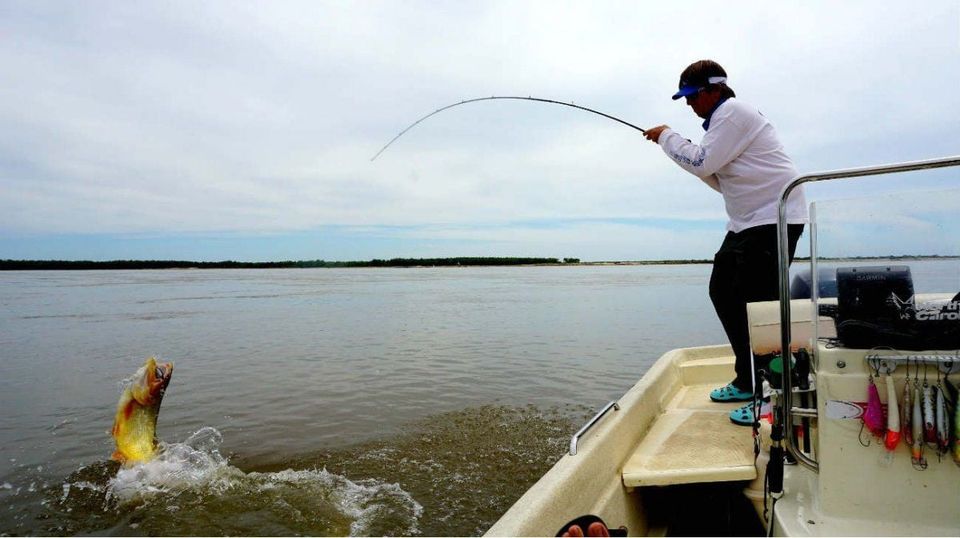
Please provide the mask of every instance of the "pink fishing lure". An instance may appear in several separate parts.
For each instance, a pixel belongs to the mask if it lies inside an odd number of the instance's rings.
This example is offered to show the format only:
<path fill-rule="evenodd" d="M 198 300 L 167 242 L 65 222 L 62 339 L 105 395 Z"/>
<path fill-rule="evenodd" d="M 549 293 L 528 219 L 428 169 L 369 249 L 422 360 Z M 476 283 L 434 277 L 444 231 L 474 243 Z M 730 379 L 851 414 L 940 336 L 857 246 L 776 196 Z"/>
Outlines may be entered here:
<path fill-rule="evenodd" d="M 863 422 L 871 433 L 875 436 L 879 438 L 884 436 L 886 431 L 883 408 L 880 398 L 878 389 L 874 382 L 872 375 L 869 379 L 867 406 L 863 416 Z"/>

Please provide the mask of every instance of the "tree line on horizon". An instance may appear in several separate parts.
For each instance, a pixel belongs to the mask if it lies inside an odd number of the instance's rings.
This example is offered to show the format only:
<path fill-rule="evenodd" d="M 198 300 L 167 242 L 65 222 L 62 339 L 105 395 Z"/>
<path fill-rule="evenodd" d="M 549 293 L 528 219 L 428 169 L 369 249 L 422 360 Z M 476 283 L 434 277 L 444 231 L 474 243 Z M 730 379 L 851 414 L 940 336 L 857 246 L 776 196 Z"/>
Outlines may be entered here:
<path fill-rule="evenodd" d="M 579 263 L 579 258 L 550 258 L 528 257 L 453 257 L 449 258 L 411 258 L 375 259 L 367 261 L 339 261 L 313 260 L 262 262 L 241 262 L 229 260 L 225 261 L 206 262 L 179 260 L 122 260 L 102 261 L 80 260 L 0 260 L 0 270 L 94 270 L 115 269 L 119 270 L 140 269 L 180 269 L 289 268 L 343 268 L 366 267 L 409 267 L 432 266 L 491 266 L 536 265 L 570 263 Z"/>
<path fill-rule="evenodd" d="M 210 262 L 175 260 L 122 260 L 102 261 L 80 260 L 20 260 L 6 259 L 0 260 L 0 270 L 97 270 L 164 269 L 217 269 L 286 268 L 345 268 L 368 267 L 432 267 L 455 266 L 504 266 L 581 264 L 580 258 L 503 257 L 450 257 L 446 258 L 409 258 L 375 259 L 364 261 L 328 261 L 320 259 L 314 260 L 262 262 L 240 262 L 231 260 Z M 931 254 L 933 255 L 903 255 L 836 257 L 820 257 L 820 261 L 849 261 L 879 259 L 888 260 L 933 259 L 960 259 L 960 256 Z M 668 259 L 664 260 L 646 260 L 627 262 L 586 262 L 598 264 L 618 264 L 622 263 L 648 265 L 697 264 L 712 264 L 713 259 Z M 810 257 L 796 257 L 795 262 L 809 261 Z"/>

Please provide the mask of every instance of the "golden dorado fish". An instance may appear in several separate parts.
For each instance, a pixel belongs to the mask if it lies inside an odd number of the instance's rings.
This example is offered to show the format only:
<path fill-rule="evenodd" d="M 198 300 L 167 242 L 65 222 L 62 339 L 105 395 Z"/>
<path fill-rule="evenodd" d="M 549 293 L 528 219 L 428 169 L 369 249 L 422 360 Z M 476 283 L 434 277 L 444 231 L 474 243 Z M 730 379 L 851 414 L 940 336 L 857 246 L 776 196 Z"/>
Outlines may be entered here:
<path fill-rule="evenodd" d="M 150 460 L 155 456 L 157 448 L 156 432 L 156 423 L 163 396 L 172 376 L 173 363 L 157 364 L 155 357 L 150 357 L 136 373 L 130 385 L 125 388 L 118 402 L 112 433 L 117 447 L 111 458 L 127 465 Z"/>

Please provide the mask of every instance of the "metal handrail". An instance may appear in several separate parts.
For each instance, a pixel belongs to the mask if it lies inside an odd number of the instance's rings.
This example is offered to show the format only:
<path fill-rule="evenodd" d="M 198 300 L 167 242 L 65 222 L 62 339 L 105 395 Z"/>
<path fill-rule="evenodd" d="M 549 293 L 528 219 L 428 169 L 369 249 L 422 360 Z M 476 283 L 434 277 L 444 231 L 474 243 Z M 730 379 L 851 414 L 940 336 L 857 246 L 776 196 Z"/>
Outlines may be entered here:
<path fill-rule="evenodd" d="M 786 448 L 800 463 L 816 472 L 819 467 L 818 462 L 805 454 L 799 449 L 793 423 L 793 411 L 791 375 L 791 363 L 789 359 L 791 336 L 788 233 L 786 219 L 786 200 L 795 188 L 805 183 L 828 180 L 881 175 L 928 169 L 960 166 L 960 155 L 944 158 L 857 168 L 845 169 L 802 175 L 793 180 L 782 189 L 779 200 L 778 225 L 779 290 L 780 298 L 781 351 L 784 357 L 782 371 L 782 390 L 783 422 Z"/>
<path fill-rule="evenodd" d="M 603 408 L 571 437 L 569 455 L 574 456 L 577 454 L 577 445 L 580 437 L 585 434 L 588 430 L 598 422 L 602 416 L 606 414 L 611 408 L 618 410 L 620 409 L 619 403 L 615 400 L 605 405 Z"/>

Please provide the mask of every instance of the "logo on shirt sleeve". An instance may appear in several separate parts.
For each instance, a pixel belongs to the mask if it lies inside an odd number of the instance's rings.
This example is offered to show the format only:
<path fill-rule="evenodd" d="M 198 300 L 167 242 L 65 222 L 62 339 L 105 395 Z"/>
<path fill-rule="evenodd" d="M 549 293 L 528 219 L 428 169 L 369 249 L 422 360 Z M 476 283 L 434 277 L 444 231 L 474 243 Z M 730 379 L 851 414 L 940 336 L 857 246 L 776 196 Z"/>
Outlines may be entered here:
<path fill-rule="evenodd" d="M 676 153 L 671 153 L 671 157 L 677 161 L 682 163 L 696 167 L 701 167 L 705 158 L 705 149 L 701 148 L 697 155 L 695 159 L 691 160 L 691 159 L 683 155 Z"/>

